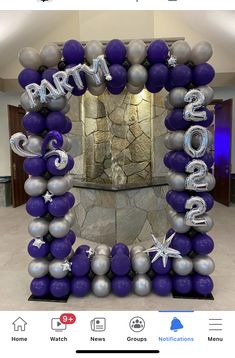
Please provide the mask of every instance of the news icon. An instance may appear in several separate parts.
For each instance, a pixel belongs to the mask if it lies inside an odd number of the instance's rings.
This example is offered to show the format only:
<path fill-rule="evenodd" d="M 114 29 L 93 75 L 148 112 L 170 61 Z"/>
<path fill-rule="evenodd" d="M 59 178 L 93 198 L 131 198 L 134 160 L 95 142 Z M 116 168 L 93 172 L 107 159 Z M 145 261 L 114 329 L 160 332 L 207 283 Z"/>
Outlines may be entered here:
<path fill-rule="evenodd" d="M 102 332 L 106 330 L 106 319 L 104 318 L 97 317 L 92 320 L 91 320 L 90 324 L 91 326 L 91 330 L 95 332 Z"/>

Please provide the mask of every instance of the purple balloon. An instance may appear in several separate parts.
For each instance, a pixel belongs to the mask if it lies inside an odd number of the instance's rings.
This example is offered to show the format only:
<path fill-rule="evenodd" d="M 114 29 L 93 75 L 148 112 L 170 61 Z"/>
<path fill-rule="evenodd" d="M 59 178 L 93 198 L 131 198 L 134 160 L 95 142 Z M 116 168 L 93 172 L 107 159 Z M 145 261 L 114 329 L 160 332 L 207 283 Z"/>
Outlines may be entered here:
<path fill-rule="evenodd" d="M 168 115 L 165 119 L 165 124 L 166 128 L 170 131 L 175 131 L 175 128 L 171 125 Z"/>
<path fill-rule="evenodd" d="M 39 85 L 41 82 L 41 77 L 40 73 L 35 70 L 31 69 L 23 69 L 20 73 L 18 77 L 18 81 L 22 88 L 24 88 L 28 85 L 32 83 L 35 83 Z"/>
<path fill-rule="evenodd" d="M 125 86 L 119 87 L 120 88 L 115 88 L 111 87 L 108 83 L 107 85 L 107 88 L 110 93 L 116 95 L 120 94 L 124 90 Z"/>
<path fill-rule="evenodd" d="M 206 111 L 207 115 L 207 119 L 204 121 L 198 121 L 197 124 L 198 125 L 205 127 L 206 127 L 210 126 L 213 122 L 214 118 L 213 112 L 206 108 L 201 108 L 201 110 Z"/>
<path fill-rule="evenodd" d="M 23 118 L 23 125 L 26 130 L 31 133 L 35 134 L 39 134 L 45 130 L 46 128 L 46 121 L 44 116 L 37 112 L 28 112 Z"/>
<path fill-rule="evenodd" d="M 63 195 L 59 196 L 54 196 L 52 197 L 52 201 L 48 203 L 48 210 L 50 213 L 52 215 L 56 217 L 62 217 L 66 215 L 70 208 L 69 203 L 65 196 Z"/>
<path fill-rule="evenodd" d="M 29 215 L 36 217 L 42 216 L 46 214 L 48 205 L 47 204 L 42 196 L 38 196 L 36 197 L 32 197 L 27 201 L 26 206 L 26 211 L 27 211 Z"/>
<path fill-rule="evenodd" d="M 58 159 L 58 156 L 52 156 L 47 159 L 47 164 L 46 162 L 47 169 L 52 175 L 56 176 L 60 176 L 64 175 L 70 171 L 74 164 L 74 162 L 73 158 L 69 155 L 68 156 L 68 162 L 67 166 L 63 169 L 58 169 L 55 164 L 56 159 Z M 40 175 L 39 173 L 38 175 Z"/>
<path fill-rule="evenodd" d="M 23 167 L 25 172 L 30 175 L 35 176 L 40 176 L 46 173 L 46 163 L 44 159 L 39 157 L 34 157 L 36 158 L 27 158 L 24 160 Z"/>
<path fill-rule="evenodd" d="M 90 280 L 86 277 L 77 277 L 79 278 L 74 277 L 71 281 L 71 293 L 76 297 L 83 297 L 87 295 L 90 292 L 91 288 L 91 284 Z"/>
<path fill-rule="evenodd" d="M 116 39 L 112 39 L 114 40 L 109 41 L 106 47 L 105 52 L 106 57 L 108 61 L 111 65 L 114 64 L 120 64 L 120 65 L 124 62 L 126 55 L 126 48 L 124 44 L 121 40 Z"/>
<path fill-rule="evenodd" d="M 30 286 L 30 290 L 33 296 L 40 298 L 45 296 L 49 294 L 50 286 L 50 280 L 49 276 L 44 276 L 40 278 L 34 278 L 31 282 Z"/>
<path fill-rule="evenodd" d="M 182 276 L 175 274 L 173 277 L 172 281 L 173 285 L 173 289 L 178 293 L 183 295 L 186 294 L 190 293 L 192 290 L 192 278 L 190 275 Z"/>
<path fill-rule="evenodd" d="M 183 213 L 186 212 L 185 206 L 186 202 L 190 197 L 189 193 L 186 191 L 179 192 L 175 191 L 172 190 L 172 192 L 170 196 L 170 200 L 169 204 L 171 205 L 173 209 L 179 213 Z"/>
<path fill-rule="evenodd" d="M 158 275 L 153 279 L 152 284 L 152 288 L 154 292 L 155 293 L 161 296 L 166 296 L 170 294 L 172 290 L 172 280 L 169 274 L 165 274 L 167 275 Z"/>
<path fill-rule="evenodd" d="M 123 243 L 119 243 L 115 244 L 112 248 L 111 255 L 113 256 L 120 253 L 124 254 L 128 256 L 129 256 L 129 250 L 127 246 Z"/>
<path fill-rule="evenodd" d="M 153 40 L 148 47 L 147 52 L 147 57 L 148 61 L 152 64 L 159 63 L 164 63 L 166 60 L 167 59 L 169 50 L 167 45 L 165 41 L 161 40 Z"/>
<path fill-rule="evenodd" d="M 173 85 L 177 87 L 184 87 L 188 85 L 192 80 L 192 74 L 191 70 L 187 65 L 179 64 L 170 70 L 169 80 L 172 84 Z"/>
<path fill-rule="evenodd" d="M 72 261 L 72 274 L 76 277 L 80 277 L 84 276 L 88 274 L 90 270 L 90 261 L 88 257 L 84 254 L 77 254 L 73 256 Z"/>
<path fill-rule="evenodd" d="M 76 236 L 73 230 L 70 230 L 66 236 L 65 239 L 66 237 L 67 241 L 68 239 L 72 246 L 74 244 L 76 240 Z"/>
<path fill-rule="evenodd" d="M 69 204 L 69 208 L 71 209 L 73 207 L 75 203 L 75 199 L 74 195 L 70 192 L 66 192 L 64 195 L 64 197 L 65 197 Z"/>
<path fill-rule="evenodd" d="M 164 86 L 167 91 L 169 92 L 176 87 L 178 87 L 174 85 L 170 77 L 170 72 L 168 78 L 168 79 L 166 83 L 165 82 L 165 86 Z"/>
<path fill-rule="evenodd" d="M 42 80 L 45 79 L 49 82 L 54 85 L 54 82 L 53 75 L 58 72 L 58 69 L 56 68 L 50 68 L 46 69 L 44 72 L 43 70 L 42 76 Z"/>
<path fill-rule="evenodd" d="M 164 165 L 169 168 L 170 168 L 171 164 L 170 163 L 171 158 L 176 151 L 170 151 L 166 153 L 163 158 Z"/>
<path fill-rule="evenodd" d="M 192 71 L 192 81 L 195 86 L 201 86 L 209 84 L 213 79 L 215 75 L 215 73 L 214 69 L 211 65 L 207 63 L 203 63 L 195 66 Z"/>
<path fill-rule="evenodd" d="M 113 278 L 111 285 L 112 287 L 112 291 L 116 296 L 123 297 L 127 296 L 131 291 L 132 287 L 132 283 L 131 279 L 127 276 L 124 276 L 122 277 L 117 276 Z"/>
<path fill-rule="evenodd" d="M 185 172 L 185 168 L 188 163 L 189 163 L 190 159 L 189 155 L 188 155 L 183 151 L 171 151 L 168 153 L 168 158 L 166 162 L 167 167 L 177 172 Z"/>
<path fill-rule="evenodd" d="M 191 123 L 190 122 L 185 120 L 183 116 L 183 109 L 177 109 L 177 108 L 168 114 L 165 120 L 165 124 L 169 123 L 169 126 L 174 130 L 184 130 L 188 129 L 191 125 Z"/>
<path fill-rule="evenodd" d="M 209 170 L 212 167 L 214 163 L 214 159 L 212 154 L 210 153 L 206 153 L 205 155 L 199 158 L 199 159 L 204 161 L 206 164 Z"/>
<path fill-rule="evenodd" d="M 156 86 L 158 85 L 154 84 L 148 79 L 146 83 L 145 82 L 145 86 L 148 91 L 152 93 L 157 93 L 161 91 L 163 87 L 164 86 L 159 85 L 161 86 Z"/>
<path fill-rule="evenodd" d="M 176 233 L 175 234 L 171 242 L 170 247 L 171 247 L 176 250 L 178 250 L 181 254 L 183 256 L 187 255 L 192 249 L 192 243 L 191 239 L 188 235 L 184 234 Z M 167 234 L 167 238 L 172 235 L 173 232 L 174 234 L 174 230 L 172 228 L 170 232 L 170 229 Z"/>
<path fill-rule="evenodd" d="M 163 87 L 167 81 L 168 80 L 169 72 L 168 67 L 163 64 L 158 63 L 160 64 L 155 64 L 151 66 L 150 70 L 148 72 L 148 81 L 154 86 L 159 87 Z"/>
<path fill-rule="evenodd" d="M 154 272 L 158 273 L 156 274 L 161 274 L 161 275 L 169 273 L 169 270 L 170 272 L 172 266 L 172 262 L 171 258 L 168 258 L 167 262 L 166 267 L 163 266 L 163 262 L 162 257 L 159 257 L 156 261 L 151 264 L 151 266 Z"/>
<path fill-rule="evenodd" d="M 46 123 L 48 130 L 53 131 L 51 130 L 55 130 L 61 132 L 62 132 L 66 125 L 66 117 L 62 112 L 54 111 L 56 112 L 52 112 L 47 116 L 46 120 Z"/>
<path fill-rule="evenodd" d="M 126 254 L 122 253 L 119 253 L 112 257 L 111 262 L 111 268 L 112 272 L 118 276 L 125 276 L 130 271 L 131 267 L 130 259 Z"/>
<path fill-rule="evenodd" d="M 76 64 L 83 63 L 84 61 L 84 49 L 80 42 L 79 42 L 76 40 L 72 39 L 65 42 L 62 51 L 64 59 L 68 64 Z"/>
<path fill-rule="evenodd" d="M 169 205 L 171 201 L 171 196 L 173 195 L 174 191 L 175 190 L 169 190 L 166 195 L 166 200 Z"/>
<path fill-rule="evenodd" d="M 192 248 L 194 252 L 200 255 L 206 255 L 212 252 L 214 248 L 214 243 L 211 237 L 208 235 L 204 233 L 198 233 L 193 237 L 192 242 Z"/>
<path fill-rule="evenodd" d="M 213 282 L 210 276 L 206 276 L 198 274 L 194 274 L 192 277 L 193 289 L 195 292 L 201 295 L 205 296 L 211 293 L 213 289 Z"/>
<path fill-rule="evenodd" d="M 75 254 L 75 255 L 80 254 L 85 254 L 87 256 L 89 255 L 88 252 L 90 248 L 90 246 L 83 244 L 85 245 L 81 245 L 76 249 Z"/>
<path fill-rule="evenodd" d="M 70 292 L 70 282 L 68 278 L 66 276 L 65 278 L 59 279 L 52 279 L 51 283 L 50 284 L 50 293 L 51 293 L 53 297 L 58 298 L 58 299 L 66 297 Z"/>
<path fill-rule="evenodd" d="M 69 117 L 66 116 L 66 124 L 62 132 L 60 133 L 65 134 L 66 134 L 70 132 L 72 128 L 72 122 Z"/>
<path fill-rule="evenodd" d="M 50 250 L 53 256 L 58 259 L 63 259 L 67 257 L 70 254 L 72 246 L 68 239 L 62 238 L 58 238 L 60 239 L 54 239 L 51 243 Z"/>
<path fill-rule="evenodd" d="M 214 204 L 214 200 L 212 195 L 206 192 L 199 192 L 194 194 L 196 195 L 194 196 L 199 196 L 204 199 L 206 203 L 207 211 L 211 210 L 213 208 Z"/>
<path fill-rule="evenodd" d="M 72 94 L 75 96 L 79 96 L 83 95 L 86 91 L 87 89 L 87 85 L 86 76 L 84 72 L 80 72 L 80 76 L 84 87 L 83 89 L 78 88 L 72 76 L 69 77 L 69 81 L 68 81 L 70 85 L 74 87 L 72 91 Z M 76 66 L 75 64 L 71 64 L 67 66 L 66 69 L 68 69 Z"/>
<path fill-rule="evenodd" d="M 107 86 L 109 85 L 110 88 L 119 88 L 119 89 L 125 85 L 127 81 L 127 72 L 125 68 L 119 64 L 114 64 L 109 67 L 110 76 L 111 74 L 112 80 L 110 81 L 108 81 Z"/>
<path fill-rule="evenodd" d="M 42 244 L 40 248 L 36 246 L 33 246 L 34 240 L 33 238 L 29 243 L 28 246 L 28 252 L 31 257 L 35 258 L 39 258 L 46 257 L 50 251 L 50 247 L 48 243 L 46 241 L 43 245 Z"/>

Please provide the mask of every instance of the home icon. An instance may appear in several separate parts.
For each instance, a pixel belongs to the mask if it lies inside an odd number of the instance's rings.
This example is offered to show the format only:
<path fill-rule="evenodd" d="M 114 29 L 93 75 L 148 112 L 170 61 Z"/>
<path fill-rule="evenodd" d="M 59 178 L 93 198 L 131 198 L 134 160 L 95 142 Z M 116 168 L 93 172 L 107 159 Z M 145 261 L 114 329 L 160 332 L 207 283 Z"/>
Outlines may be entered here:
<path fill-rule="evenodd" d="M 12 323 L 14 327 L 14 331 L 25 331 L 25 330 L 27 323 L 28 322 L 26 322 L 20 317 L 19 317 Z"/>

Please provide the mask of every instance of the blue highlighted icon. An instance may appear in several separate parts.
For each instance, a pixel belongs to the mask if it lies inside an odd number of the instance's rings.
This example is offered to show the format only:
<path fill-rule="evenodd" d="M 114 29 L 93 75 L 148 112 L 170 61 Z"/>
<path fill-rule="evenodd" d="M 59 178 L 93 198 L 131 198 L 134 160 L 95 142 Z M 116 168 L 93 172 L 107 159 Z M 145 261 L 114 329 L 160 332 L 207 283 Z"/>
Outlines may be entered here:
<path fill-rule="evenodd" d="M 170 329 L 174 331 L 175 332 L 179 331 L 178 330 L 183 328 L 183 326 L 181 322 L 178 318 L 174 317 L 172 321 L 171 320 L 171 325 Z"/>

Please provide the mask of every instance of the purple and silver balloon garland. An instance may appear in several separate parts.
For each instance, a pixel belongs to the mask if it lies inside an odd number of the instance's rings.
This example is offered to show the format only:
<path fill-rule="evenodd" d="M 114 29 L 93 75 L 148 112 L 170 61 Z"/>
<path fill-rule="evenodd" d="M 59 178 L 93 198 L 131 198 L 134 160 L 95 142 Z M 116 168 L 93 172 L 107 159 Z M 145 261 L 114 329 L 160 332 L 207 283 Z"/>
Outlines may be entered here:
<path fill-rule="evenodd" d="M 168 295 L 173 290 L 182 295 L 186 295 L 193 292 L 206 297 L 213 290 L 213 283 L 209 275 L 214 271 L 214 262 L 208 254 L 214 249 L 214 242 L 207 233 L 213 227 L 213 221 L 207 213 L 213 206 L 213 199 L 209 193 L 216 183 L 209 171 L 213 164 L 213 158 L 208 149 L 212 144 L 212 134 L 206 129 L 213 121 L 213 114 L 206 107 L 213 99 L 213 91 L 208 85 L 214 77 L 214 68 L 207 62 L 212 55 L 212 46 L 204 40 L 191 49 L 186 41 L 177 41 L 169 48 L 163 40 L 154 40 L 148 46 L 141 40 L 132 40 L 126 47 L 122 41 L 116 39 L 109 42 L 105 48 L 99 41 L 90 41 L 84 48 L 77 40 L 70 40 L 65 43 L 62 50 L 55 44 L 46 44 L 39 53 L 33 48 L 23 48 L 19 54 L 19 60 L 24 68 L 19 75 L 19 84 L 26 90 L 21 97 L 21 105 L 27 112 L 23 119 L 23 124 L 27 134 L 17 133 L 11 137 L 10 143 L 13 151 L 26 158 L 24 162 L 24 169 L 29 176 L 25 183 L 25 190 L 30 197 L 26 204 L 26 210 L 34 218 L 28 229 L 32 238 L 28 246 L 28 252 L 33 259 L 29 265 L 28 270 L 33 279 L 30 286 L 32 294 L 35 298 L 51 297 L 61 299 L 72 293 L 77 297 L 83 297 L 91 291 L 98 297 L 106 297 L 111 291 L 122 298 L 132 292 L 140 296 L 147 296 L 151 291 L 162 296 Z M 164 142 L 171 151 L 164 156 L 164 163 L 170 170 L 168 174 L 168 183 L 171 189 L 167 194 L 167 202 L 173 208 L 168 212 L 172 227 L 161 242 L 152 234 L 153 246 L 147 250 L 140 244 L 134 246 L 130 252 L 126 244 L 118 243 L 112 249 L 102 244 L 93 249 L 86 245 L 80 245 L 74 253 L 72 246 L 77 238 L 71 229 L 75 219 L 71 210 L 76 200 L 70 191 L 74 183 L 69 173 L 75 163 L 68 153 L 71 148 L 71 141 L 68 135 L 72 125 L 71 121 L 65 114 L 70 110 L 66 96 L 69 92 L 76 96 L 81 96 L 88 90 L 94 95 L 99 96 L 107 89 L 112 94 L 118 95 L 126 88 L 131 94 L 138 94 L 145 88 L 152 93 L 157 93 L 164 87 L 170 93 L 166 96 L 165 105 L 170 112 L 164 121 L 168 131 Z"/>

